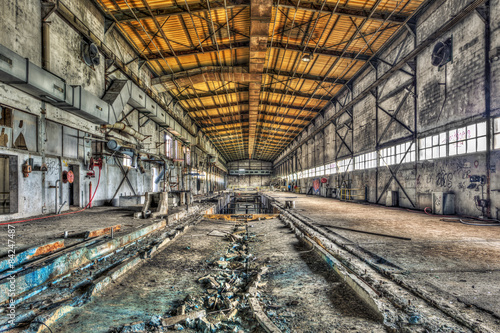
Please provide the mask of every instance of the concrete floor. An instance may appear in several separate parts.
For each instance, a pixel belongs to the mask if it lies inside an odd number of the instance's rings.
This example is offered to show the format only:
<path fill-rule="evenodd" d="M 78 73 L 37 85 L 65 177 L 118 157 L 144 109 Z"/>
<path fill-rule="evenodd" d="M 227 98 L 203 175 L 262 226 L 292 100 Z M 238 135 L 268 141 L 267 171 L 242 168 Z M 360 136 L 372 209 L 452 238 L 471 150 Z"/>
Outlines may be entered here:
<path fill-rule="evenodd" d="M 383 325 L 375 320 L 372 313 L 357 297 L 348 286 L 341 282 L 322 260 L 299 243 L 294 234 L 277 219 L 249 222 L 249 233 L 256 235 L 256 240 L 250 243 L 249 251 L 252 255 L 252 267 L 265 265 L 270 269 L 263 279 L 264 285 L 260 293 L 267 315 L 285 332 L 385 332 Z M 177 308 L 180 302 L 188 295 L 202 295 L 204 288 L 197 281 L 199 277 L 218 271 L 211 264 L 225 254 L 231 242 L 224 238 L 207 236 L 213 230 L 231 232 L 234 228 L 234 223 L 210 220 L 203 220 L 169 245 L 158 255 L 88 304 L 74 311 L 58 323 L 54 330 L 61 333 L 80 333 L 87 332 L 104 333 L 122 325 L 138 321 L 148 321 L 152 315 L 161 315 Z M 243 325 L 245 332 L 265 332 L 252 319 L 250 311 L 239 310 L 238 316 L 248 323 Z M 185 328 L 184 332 L 201 332 Z"/>
<path fill-rule="evenodd" d="M 401 279 L 432 294 L 437 298 L 447 300 L 451 306 L 455 303 L 462 303 L 468 306 L 472 305 L 491 313 L 495 318 L 500 319 L 500 259 L 500 227 L 482 227 L 442 221 L 440 216 L 432 216 L 403 209 L 394 209 L 376 205 L 342 202 L 334 199 L 283 192 L 272 192 L 268 194 L 281 202 L 288 200 L 295 200 L 296 206 L 295 211 L 318 224 L 337 226 L 378 233 L 411 238 L 411 240 L 402 240 L 337 229 L 329 229 L 345 238 L 346 244 L 353 246 L 359 246 L 380 256 L 399 267 Z"/>
<path fill-rule="evenodd" d="M 23 223 L 13 224 L 15 227 L 15 234 L 16 250 L 18 253 L 26 249 L 58 239 L 63 238 L 64 231 L 70 231 L 70 233 L 75 233 L 95 230 L 118 225 L 123 225 L 117 235 L 128 233 L 135 229 L 152 223 L 154 219 L 134 219 L 133 214 L 141 210 L 142 206 L 120 207 L 107 207 L 101 206 L 91 208 L 79 213 L 54 217 Z M 184 207 L 175 207 L 168 210 L 170 215 L 174 214 L 186 208 Z M 69 238 L 64 241 L 66 246 L 70 245 L 75 242 L 81 239 Z M 0 257 L 7 255 L 8 248 L 4 247 L 0 249 Z M 7 236 L 7 226 L 5 225 L 0 227 L 5 230 L 4 235 Z M 75 211 L 80 209 L 73 209 Z"/>

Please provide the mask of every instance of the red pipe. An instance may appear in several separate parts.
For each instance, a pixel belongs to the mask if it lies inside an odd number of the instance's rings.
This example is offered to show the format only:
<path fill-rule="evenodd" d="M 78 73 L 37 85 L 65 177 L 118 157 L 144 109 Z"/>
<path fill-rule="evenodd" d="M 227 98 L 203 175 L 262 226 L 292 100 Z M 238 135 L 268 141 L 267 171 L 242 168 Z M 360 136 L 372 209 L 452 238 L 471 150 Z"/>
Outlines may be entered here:
<path fill-rule="evenodd" d="M 92 206 L 91 204 L 92 202 L 92 182 L 89 182 L 89 208 L 93 207 Z"/>

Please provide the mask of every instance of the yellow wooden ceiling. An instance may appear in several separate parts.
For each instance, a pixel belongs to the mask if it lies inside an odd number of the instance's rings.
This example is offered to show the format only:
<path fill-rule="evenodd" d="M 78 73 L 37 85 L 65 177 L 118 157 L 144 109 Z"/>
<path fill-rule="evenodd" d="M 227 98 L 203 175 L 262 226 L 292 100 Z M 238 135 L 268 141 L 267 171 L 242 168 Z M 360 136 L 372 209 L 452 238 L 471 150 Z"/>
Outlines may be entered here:
<path fill-rule="evenodd" d="M 276 0 L 272 2 L 266 55 L 263 71 L 259 73 L 260 87 L 259 106 L 255 132 L 250 130 L 255 121 L 249 114 L 249 81 L 234 82 L 222 75 L 220 79 L 191 82 L 180 84 L 173 74 L 191 77 L 189 70 L 212 71 L 231 71 L 249 73 L 251 29 L 251 6 L 270 0 L 225 0 L 219 1 L 173 0 L 97 0 L 105 12 L 137 50 L 143 60 L 147 61 L 157 77 L 171 81 L 170 84 L 160 83 L 155 87 L 162 91 L 168 90 L 208 136 L 228 161 L 249 158 L 273 160 L 313 118 L 319 112 L 324 109 L 339 91 L 411 16 L 425 0 L 328 0 L 322 1 Z M 255 145 L 249 146 L 249 135 L 255 136 Z M 311 62 L 301 61 L 305 54 L 311 55 Z"/>

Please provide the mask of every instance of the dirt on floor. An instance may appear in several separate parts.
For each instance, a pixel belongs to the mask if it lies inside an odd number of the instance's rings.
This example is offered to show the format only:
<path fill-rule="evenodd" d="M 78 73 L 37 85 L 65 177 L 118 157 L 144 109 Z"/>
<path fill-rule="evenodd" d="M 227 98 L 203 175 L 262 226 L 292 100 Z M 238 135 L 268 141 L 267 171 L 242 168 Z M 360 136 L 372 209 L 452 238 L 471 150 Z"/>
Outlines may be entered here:
<path fill-rule="evenodd" d="M 138 228 L 153 223 L 153 219 L 134 219 L 133 214 L 141 210 L 143 206 L 121 207 L 101 207 L 89 208 L 82 212 L 78 213 L 53 217 L 27 222 L 12 224 L 15 228 L 15 235 L 16 249 L 17 253 L 32 247 L 44 244 L 53 240 L 63 238 L 65 230 L 70 233 L 76 233 L 95 230 L 118 225 L 122 226 L 120 230 L 116 235 L 129 233 Z M 7 244 L 7 238 L 9 234 L 7 231 L 8 225 L 1 225 L 0 230 L 5 230 L 1 234 L 0 238 Z M 176 207 L 169 210 L 169 215 L 174 214 L 186 208 L 184 207 Z M 6 256 L 9 248 L 7 246 L 0 248 L 0 257 Z M 65 245 L 68 246 L 78 241 L 78 239 L 72 238 L 65 239 Z"/>
<path fill-rule="evenodd" d="M 301 244 L 292 231 L 277 219 L 249 223 L 250 229 L 258 235 L 258 242 L 252 243 L 251 251 L 256 253 L 256 263 L 265 263 L 269 268 L 269 272 L 263 281 L 268 283 L 263 287 L 261 294 L 266 313 L 283 332 L 385 332 L 383 325 L 375 320 L 371 310 L 362 303 L 351 289 L 343 283 L 339 279 L 322 259 Z"/>
<path fill-rule="evenodd" d="M 263 265 L 268 267 L 268 273 L 263 276 L 258 290 L 264 313 L 284 332 L 385 332 L 382 323 L 376 322 L 369 310 L 346 285 L 330 272 L 327 265 L 306 248 L 301 246 L 293 233 L 277 219 L 248 222 L 248 260 L 250 271 Z M 63 333 L 106 332 L 120 332 L 121 328 L 135 322 L 150 322 L 159 316 L 165 318 L 175 314 L 180 305 L 186 304 L 186 299 L 207 297 L 207 285 L 197 281 L 205 275 L 233 274 L 234 270 L 222 268 L 215 264 L 231 252 L 235 243 L 226 237 L 207 235 L 216 230 L 225 234 L 235 231 L 235 222 L 208 220 L 203 220 L 169 245 L 160 253 L 91 302 L 69 314 L 54 327 L 55 331 Z M 234 332 L 265 332 L 252 317 L 249 307 L 244 305 L 244 292 L 241 296 L 242 301 L 235 319 L 235 325 L 220 328 L 216 331 L 231 331 L 226 327 L 234 327 Z M 183 332 L 200 332 L 199 328 L 191 329 L 182 323 Z M 246 271 L 240 266 L 239 271 Z"/>
<path fill-rule="evenodd" d="M 500 276 L 500 227 L 489 226 L 485 227 L 467 225 L 446 220 L 440 215 L 431 216 L 424 213 L 412 211 L 402 208 L 389 208 L 378 205 L 343 202 L 335 199 L 287 193 L 271 192 L 270 195 L 279 201 L 294 200 L 296 205 L 295 211 L 318 225 L 330 225 L 327 229 L 342 237 L 348 246 L 361 247 L 399 267 L 398 277 L 409 284 L 427 292 L 440 300 L 446 300 L 450 306 L 460 305 L 464 310 L 471 307 L 483 310 L 486 316 L 492 315 L 494 320 L 500 323 L 500 290 L 498 283 Z M 411 238 L 406 240 L 339 229 L 334 227 L 347 228 L 393 236 Z"/>

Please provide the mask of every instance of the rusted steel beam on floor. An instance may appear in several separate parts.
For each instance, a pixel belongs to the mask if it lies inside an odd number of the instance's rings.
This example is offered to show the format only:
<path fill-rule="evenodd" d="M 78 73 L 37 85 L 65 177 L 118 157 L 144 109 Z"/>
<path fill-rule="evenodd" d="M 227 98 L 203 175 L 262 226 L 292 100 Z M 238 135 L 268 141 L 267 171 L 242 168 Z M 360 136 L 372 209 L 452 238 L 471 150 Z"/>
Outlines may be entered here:
<path fill-rule="evenodd" d="M 3 260 L 0 261 L 0 272 L 11 270 L 15 267 L 19 266 L 40 256 L 50 253 L 65 247 L 64 240 L 59 239 L 42 245 L 33 247 L 21 252 L 16 253 L 16 255 L 12 258 L 7 257 Z"/>
<path fill-rule="evenodd" d="M 361 230 L 348 228 L 323 224 L 315 224 L 315 225 L 328 228 L 332 228 L 337 229 L 349 231 L 361 233 L 373 235 L 384 237 L 386 237 L 410 241 L 412 239 L 411 238 L 386 234 L 384 234 L 372 232 Z"/>
<path fill-rule="evenodd" d="M 122 225 L 115 225 L 115 226 L 98 229 L 90 231 L 86 231 L 75 233 L 70 234 L 66 237 L 71 238 L 83 238 L 87 239 L 96 237 L 108 234 L 111 234 L 111 230 L 113 230 L 113 232 L 117 232 L 121 230 Z"/>

